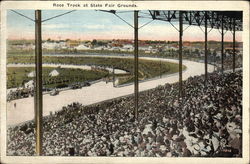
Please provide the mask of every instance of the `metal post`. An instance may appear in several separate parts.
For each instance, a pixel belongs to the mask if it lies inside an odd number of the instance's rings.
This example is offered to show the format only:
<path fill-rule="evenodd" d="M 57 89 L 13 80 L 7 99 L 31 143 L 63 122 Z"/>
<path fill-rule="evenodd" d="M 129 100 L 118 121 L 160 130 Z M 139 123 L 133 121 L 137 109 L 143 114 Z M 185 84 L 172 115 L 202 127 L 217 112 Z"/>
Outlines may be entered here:
<path fill-rule="evenodd" d="M 235 17 L 233 20 L 233 72 L 235 72 L 235 57 L 236 53 L 235 48 L 235 41 L 236 43 L 235 36 L 235 31 L 236 33 L 235 26 Z"/>
<path fill-rule="evenodd" d="M 213 53 L 214 63 L 214 70 L 215 72 L 216 62 L 216 57 L 217 53 Z"/>
<path fill-rule="evenodd" d="M 208 51 L 207 48 L 207 11 L 205 11 L 205 84 L 207 81 L 207 63 L 208 65 L 207 61 L 208 63 L 207 58 L 207 54 L 208 56 L 207 51 Z"/>
<path fill-rule="evenodd" d="M 113 76 L 113 87 L 115 87 L 115 76 L 114 65 L 113 67 L 113 74 L 112 72 Z"/>
<path fill-rule="evenodd" d="M 160 78 L 162 78 L 162 63 L 160 59 Z"/>
<path fill-rule="evenodd" d="M 43 133 L 42 126 L 43 101 L 42 88 L 42 45 L 41 26 L 41 10 L 36 10 L 35 13 L 35 70 L 36 74 L 35 79 L 35 92 L 34 96 L 35 100 L 35 124 L 36 136 L 35 134 L 36 140 L 36 154 L 38 155 L 42 155 L 42 137 Z"/>
<path fill-rule="evenodd" d="M 135 109 L 134 113 L 135 115 L 135 119 L 138 119 L 138 92 L 139 88 L 138 81 L 138 11 L 134 11 L 134 87 L 135 101 L 134 99 L 135 103 Z"/>
<path fill-rule="evenodd" d="M 224 68 L 224 23 L 223 18 L 224 18 L 222 14 L 221 23 L 222 28 L 221 35 L 222 38 L 220 39 L 222 39 L 221 44 L 221 70 L 223 74 Z"/>
<path fill-rule="evenodd" d="M 179 99 L 182 98 L 183 95 L 181 94 L 183 94 L 182 89 L 182 44 L 183 28 L 183 15 L 182 11 L 179 11 Z"/>

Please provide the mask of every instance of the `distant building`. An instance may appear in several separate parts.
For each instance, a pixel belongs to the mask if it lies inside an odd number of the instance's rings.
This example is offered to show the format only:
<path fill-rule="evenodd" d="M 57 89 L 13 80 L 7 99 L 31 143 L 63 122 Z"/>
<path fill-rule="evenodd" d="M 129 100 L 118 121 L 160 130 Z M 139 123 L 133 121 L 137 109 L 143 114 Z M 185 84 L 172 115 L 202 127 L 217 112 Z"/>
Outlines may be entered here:
<path fill-rule="evenodd" d="M 34 88 L 34 80 L 31 80 L 26 83 L 24 85 L 25 88 Z"/>
<path fill-rule="evenodd" d="M 131 44 L 125 44 L 125 46 L 124 44 L 122 48 L 123 50 L 124 51 L 129 51 L 130 52 L 134 50 L 134 46 Z"/>
<path fill-rule="evenodd" d="M 152 46 L 141 46 L 140 45 L 139 50 L 144 51 L 152 51 Z"/>
<path fill-rule="evenodd" d="M 29 73 L 26 75 L 29 77 L 35 77 L 35 71 L 33 71 Z"/>
<path fill-rule="evenodd" d="M 11 48 L 15 48 L 23 50 L 34 50 L 35 49 L 35 45 L 33 44 L 16 44 L 11 46 L 13 47 Z"/>
<path fill-rule="evenodd" d="M 43 43 L 42 44 L 42 48 L 45 49 L 56 49 L 58 46 L 59 45 L 55 42 L 51 42 L 47 41 Z"/>
<path fill-rule="evenodd" d="M 119 51 L 122 49 L 119 47 L 113 47 L 111 48 L 110 49 L 110 50 Z"/>
<path fill-rule="evenodd" d="M 169 48 L 173 50 L 178 50 L 180 48 L 172 46 Z"/>
<path fill-rule="evenodd" d="M 157 53 L 159 51 L 156 49 L 151 49 L 151 53 Z"/>
<path fill-rule="evenodd" d="M 66 43 L 66 46 L 70 48 L 72 48 L 76 47 L 80 45 L 80 41 L 70 40 L 69 39 Z"/>
<path fill-rule="evenodd" d="M 54 77 L 59 75 L 59 72 L 58 71 L 54 69 L 54 70 L 49 73 L 49 76 Z"/>
<path fill-rule="evenodd" d="M 81 44 L 79 45 L 76 47 L 74 47 L 78 50 L 89 50 L 91 48 L 85 45 Z"/>
<path fill-rule="evenodd" d="M 57 42 L 58 44 L 58 49 L 66 49 L 67 48 L 66 43 L 65 41 L 61 41 Z"/>
<path fill-rule="evenodd" d="M 103 46 L 99 46 L 94 48 L 96 50 L 104 50 L 105 47 Z"/>

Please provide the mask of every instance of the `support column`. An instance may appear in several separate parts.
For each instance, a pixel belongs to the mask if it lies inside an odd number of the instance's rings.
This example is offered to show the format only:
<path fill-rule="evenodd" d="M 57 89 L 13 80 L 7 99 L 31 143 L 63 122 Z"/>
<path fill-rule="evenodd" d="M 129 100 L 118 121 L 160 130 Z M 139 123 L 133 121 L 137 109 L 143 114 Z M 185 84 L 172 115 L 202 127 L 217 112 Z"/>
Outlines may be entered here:
<path fill-rule="evenodd" d="M 113 65 L 113 72 L 112 70 L 113 80 L 113 87 L 115 87 L 115 69 Z"/>
<path fill-rule="evenodd" d="M 179 99 L 182 98 L 183 94 L 182 87 L 182 44 L 183 28 L 183 12 L 181 11 L 179 11 Z"/>
<path fill-rule="evenodd" d="M 236 44 L 235 35 L 236 31 L 235 26 L 235 17 L 233 20 L 233 72 L 235 72 L 235 57 L 236 53 L 235 48 L 235 42 Z"/>
<path fill-rule="evenodd" d="M 208 55 L 207 52 L 208 52 L 207 47 L 207 11 L 205 11 L 205 84 L 207 81 L 207 63 L 208 65 L 207 56 Z"/>
<path fill-rule="evenodd" d="M 138 11 L 134 11 L 134 90 L 135 100 L 134 98 L 135 107 L 134 111 L 135 119 L 138 119 L 138 103 L 139 99 L 138 96 L 139 98 L 138 90 L 139 92 L 138 77 Z"/>
<path fill-rule="evenodd" d="M 221 23 L 221 29 L 222 27 L 221 36 L 221 70 L 223 74 L 224 68 L 224 20 L 223 22 L 224 17 L 222 14 Z"/>
<path fill-rule="evenodd" d="M 35 100 L 35 126 L 36 150 L 36 154 L 38 155 L 42 155 L 42 139 L 43 133 L 42 124 L 43 108 L 43 104 L 42 85 L 42 45 L 41 26 L 41 10 L 36 10 L 35 13 L 35 74 L 36 72 L 35 81 L 35 88 L 34 92 L 35 92 L 34 96 Z"/>
<path fill-rule="evenodd" d="M 162 63 L 160 59 L 160 78 L 162 78 Z"/>

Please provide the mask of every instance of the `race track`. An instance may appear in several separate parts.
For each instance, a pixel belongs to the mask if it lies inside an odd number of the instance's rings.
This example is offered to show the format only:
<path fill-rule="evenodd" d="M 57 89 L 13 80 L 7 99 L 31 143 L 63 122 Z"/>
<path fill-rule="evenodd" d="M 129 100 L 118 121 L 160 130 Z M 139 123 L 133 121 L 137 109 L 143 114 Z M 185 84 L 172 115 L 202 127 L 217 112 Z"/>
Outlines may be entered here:
<path fill-rule="evenodd" d="M 61 91 L 57 96 L 51 96 L 47 94 L 43 96 L 43 115 L 45 116 L 50 114 L 50 112 L 61 110 L 63 106 L 67 106 L 73 102 L 78 102 L 84 105 L 88 105 L 110 99 L 131 94 L 134 92 L 134 85 L 129 85 L 121 87 L 113 87 L 113 83 L 98 82 L 94 84 L 89 87 L 83 87 L 82 89 Z M 7 103 L 7 126 L 9 126 L 24 122 L 30 120 L 34 119 L 34 100 L 33 96 L 28 98 L 25 98 L 11 101 Z M 178 82 L 179 78 L 178 73 L 166 76 L 162 76 L 162 78 L 157 78 L 139 83 L 139 90 L 142 91 L 157 87 L 159 85 L 163 85 L 166 83 L 171 83 Z M 191 61 L 183 60 L 183 64 L 188 68 L 183 72 L 183 80 L 187 79 L 188 77 L 193 76 L 204 74 L 204 70 L 205 68 L 204 63 L 202 63 Z M 178 63 L 178 60 L 170 59 L 154 58 L 144 57 L 140 57 L 140 59 L 158 60 L 167 61 L 171 62 Z M 212 65 L 208 65 L 208 72 L 212 72 L 214 68 Z M 16 104 L 16 107 L 13 105 Z"/>

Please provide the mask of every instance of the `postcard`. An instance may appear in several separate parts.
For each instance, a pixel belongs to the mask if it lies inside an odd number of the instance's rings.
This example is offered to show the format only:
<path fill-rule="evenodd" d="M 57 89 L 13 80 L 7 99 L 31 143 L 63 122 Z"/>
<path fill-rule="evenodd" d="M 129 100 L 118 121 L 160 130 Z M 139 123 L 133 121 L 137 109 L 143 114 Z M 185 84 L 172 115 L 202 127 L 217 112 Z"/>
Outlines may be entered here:
<path fill-rule="evenodd" d="M 249 22 L 249 3 L 245 1 L 101 1 L 3 1 L 1 5 L 1 54 L 0 58 L 1 68 L 0 80 L 1 130 L 1 163 L 169 163 L 249 163 Z"/>

